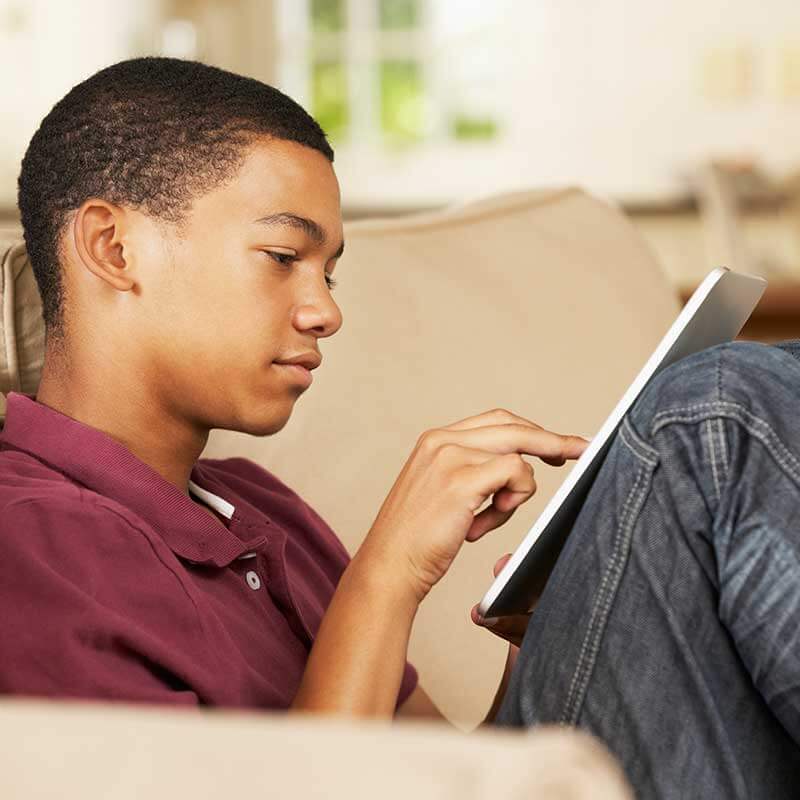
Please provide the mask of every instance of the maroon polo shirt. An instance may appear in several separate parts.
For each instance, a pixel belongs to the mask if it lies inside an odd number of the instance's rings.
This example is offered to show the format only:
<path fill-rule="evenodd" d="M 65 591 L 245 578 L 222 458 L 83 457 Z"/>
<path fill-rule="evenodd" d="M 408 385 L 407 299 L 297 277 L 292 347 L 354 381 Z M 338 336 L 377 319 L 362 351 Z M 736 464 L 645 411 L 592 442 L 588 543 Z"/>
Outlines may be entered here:
<path fill-rule="evenodd" d="M 199 459 L 192 468 L 189 491 L 217 513 L 213 517 L 110 436 L 35 401 L 34 396 L 11 391 L 7 398 L 7 416 L 0 442 L 0 693 L 278 709 L 289 708 L 299 686 L 311 644 L 350 555 L 332 530 L 308 504 L 271 473 L 246 458 Z M 398 708 L 416 686 L 417 670 L 407 661 L 398 698 Z"/>

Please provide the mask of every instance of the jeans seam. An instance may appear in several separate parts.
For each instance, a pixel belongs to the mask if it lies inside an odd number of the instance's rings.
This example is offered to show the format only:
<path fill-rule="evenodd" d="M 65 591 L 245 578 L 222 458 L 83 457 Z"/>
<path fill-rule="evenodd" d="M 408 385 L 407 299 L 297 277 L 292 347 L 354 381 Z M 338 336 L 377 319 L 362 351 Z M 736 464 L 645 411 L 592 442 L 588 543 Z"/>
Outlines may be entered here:
<path fill-rule="evenodd" d="M 717 501 L 721 499 L 721 488 L 717 463 L 714 431 L 713 426 L 714 418 L 710 417 L 704 421 L 708 443 L 709 457 L 711 467 L 712 475 Z"/>
<path fill-rule="evenodd" d="M 602 577 L 589 620 L 560 720 L 560 724 L 576 725 L 596 662 L 602 638 L 624 569 L 636 519 L 649 489 L 649 482 L 645 479 L 655 465 L 651 460 L 643 460 L 639 467 L 632 488 L 622 508 L 611 557 Z"/>
<path fill-rule="evenodd" d="M 638 436 L 631 423 L 628 417 L 625 417 L 619 431 L 620 437 L 623 442 L 633 454 L 641 460 L 653 467 L 657 465 L 659 460 L 658 451 L 651 447 Z"/>
<path fill-rule="evenodd" d="M 729 456 L 725 434 L 725 426 L 721 417 L 717 417 L 717 426 L 719 433 L 719 438 L 721 454 L 721 460 L 720 464 L 723 481 L 726 481 L 728 476 Z"/>
<path fill-rule="evenodd" d="M 710 402 L 694 404 L 681 408 L 661 412 L 655 416 L 652 431 L 653 435 L 669 424 L 701 422 L 711 414 L 721 417 L 732 419 L 740 424 L 754 437 L 761 441 L 778 464 L 796 484 L 800 485 L 800 462 L 783 443 L 769 423 L 755 415 L 739 403 L 721 400 Z"/>
<path fill-rule="evenodd" d="M 721 418 L 717 417 L 717 425 L 719 430 L 720 442 L 720 447 L 722 456 L 721 461 L 723 480 L 727 481 L 729 456 L 725 434 L 725 427 Z M 723 373 L 722 366 L 723 358 L 721 354 L 717 359 L 716 368 L 716 384 L 717 401 L 723 401 Z"/>

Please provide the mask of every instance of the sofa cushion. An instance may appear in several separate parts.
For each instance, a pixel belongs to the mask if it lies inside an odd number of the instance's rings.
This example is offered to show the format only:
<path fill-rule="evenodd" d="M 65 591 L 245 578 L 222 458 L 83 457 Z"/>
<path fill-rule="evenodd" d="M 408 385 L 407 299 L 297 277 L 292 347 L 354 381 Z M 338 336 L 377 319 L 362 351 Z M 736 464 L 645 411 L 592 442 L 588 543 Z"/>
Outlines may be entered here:
<path fill-rule="evenodd" d="M 2 255 L 2 265 L 0 269 L 0 428 L 5 416 L 5 396 L 10 390 L 35 394 L 40 379 L 44 354 L 44 324 L 40 297 L 31 265 L 19 229 L 0 230 L 0 251 Z"/>
<path fill-rule="evenodd" d="M 618 764 L 601 743 L 580 732 L 546 726 L 532 730 L 485 727 L 467 735 L 436 722 L 400 721 L 392 725 L 382 720 L 277 713 L 179 710 L 95 702 L 0 699 L 0 795 L 10 798 L 70 798 L 114 800 L 191 798 L 292 797 L 320 800 L 458 800 L 476 797 L 574 800 L 632 800 L 633 794 Z"/>

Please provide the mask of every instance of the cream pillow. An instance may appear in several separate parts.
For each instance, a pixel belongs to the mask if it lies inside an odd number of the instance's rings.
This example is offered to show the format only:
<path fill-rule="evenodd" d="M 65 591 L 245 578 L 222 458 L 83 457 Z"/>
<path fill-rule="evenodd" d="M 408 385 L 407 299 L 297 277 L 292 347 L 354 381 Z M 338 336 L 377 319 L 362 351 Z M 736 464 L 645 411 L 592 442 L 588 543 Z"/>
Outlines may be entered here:
<path fill-rule="evenodd" d="M 44 354 L 44 324 L 40 297 L 31 265 L 19 229 L 9 230 L 0 230 L 0 251 L 3 255 L 0 271 L 0 428 L 4 420 L 6 405 L 5 396 L 10 390 L 35 394 L 39 384 Z"/>

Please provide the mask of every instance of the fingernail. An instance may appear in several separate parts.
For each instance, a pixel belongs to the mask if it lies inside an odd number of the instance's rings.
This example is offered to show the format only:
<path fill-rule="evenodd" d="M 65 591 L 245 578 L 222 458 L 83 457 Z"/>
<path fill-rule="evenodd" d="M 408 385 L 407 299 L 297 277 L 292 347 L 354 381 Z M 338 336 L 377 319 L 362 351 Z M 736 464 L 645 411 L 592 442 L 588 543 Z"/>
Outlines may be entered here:
<path fill-rule="evenodd" d="M 500 618 L 494 617 L 490 618 L 481 618 L 480 624 L 488 627 L 492 627 L 496 625 Z"/>

